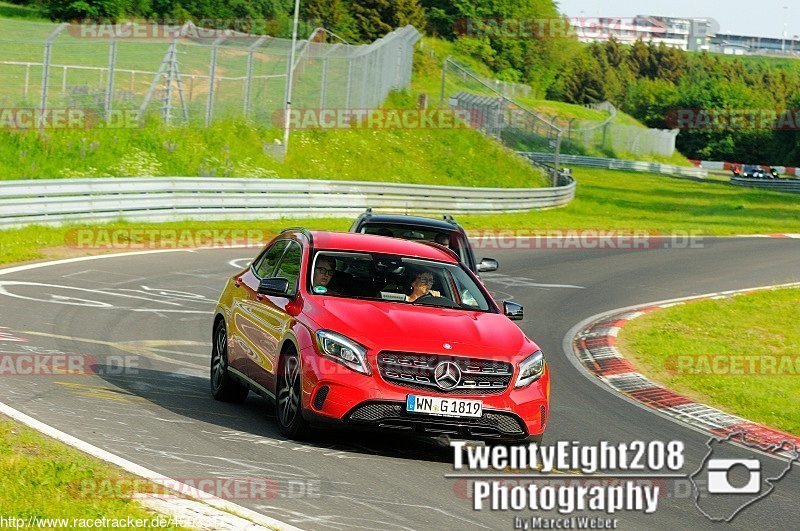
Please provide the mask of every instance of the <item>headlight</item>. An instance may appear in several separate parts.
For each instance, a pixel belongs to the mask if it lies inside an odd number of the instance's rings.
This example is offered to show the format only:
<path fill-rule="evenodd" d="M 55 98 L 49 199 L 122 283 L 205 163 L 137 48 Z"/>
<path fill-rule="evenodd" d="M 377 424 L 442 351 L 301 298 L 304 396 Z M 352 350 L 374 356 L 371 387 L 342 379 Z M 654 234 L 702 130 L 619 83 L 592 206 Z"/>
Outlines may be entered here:
<path fill-rule="evenodd" d="M 316 334 L 316 338 L 319 352 L 337 362 L 353 370 L 368 375 L 372 373 L 366 360 L 366 349 L 362 346 L 350 339 L 342 335 L 326 330 L 319 330 Z"/>
<path fill-rule="evenodd" d="M 515 384 L 516 388 L 524 387 L 537 380 L 544 373 L 545 363 L 541 350 L 536 352 L 521 362 L 519 375 Z"/>

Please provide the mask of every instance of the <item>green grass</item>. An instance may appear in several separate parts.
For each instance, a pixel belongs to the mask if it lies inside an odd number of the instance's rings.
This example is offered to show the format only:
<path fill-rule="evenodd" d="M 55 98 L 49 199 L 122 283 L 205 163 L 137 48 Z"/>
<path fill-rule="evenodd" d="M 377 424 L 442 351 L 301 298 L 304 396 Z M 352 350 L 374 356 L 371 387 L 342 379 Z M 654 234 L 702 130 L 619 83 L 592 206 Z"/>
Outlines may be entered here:
<path fill-rule="evenodd" d="M 787 289 L 739 296 L 729 299 L 696 302 L 659 311 L 631 321 L 620 333 L 619 344 L 625 353 L 643 373 L 669 388 L 728 412 L 800 436 L 800 353 L 797 348 L 800 343 L 800 289 Z M 739 370 L 727 358 L 714 369 L 710 362 L 712 356 L 725 356 L 742 355 L 762 357 L 752 375 L 748 359 Z M 760 363 L 781 356 L 789 356 L 794 364 L 777 371 Z M 732 366 L 740 374 L 729 374 Z M 783 366 L 776 360 L 776 368 Z"/>
<path fill-rule="evenodd" d="M 60 443 L 42 436 L 38 432 L 6 419 L 0 419 L 0 469 L 3 473 L 0 477 L 0 513 L 5 518 L 68 518 L 70 523 L 67 528 L 73 528 L 72 519 L 95 519 L 104 517 L 125 520 L 129 517 L 136 519 L 152 519 L 154 515 L 124 494 L 124 486 L 136 486 L 141 492 L 141 480 L 117 468 L 94 459 Z M 101 492 L 113 493 L 109 496 L 100 495 Z M 153 485 L 153 492 L 157 492 L 159 488 Z M 45 527 L 57 528 L 55 523 Z"/>
<path fill-rule="evenodd" d="M 143 128 L 119 129 L 60 130 L 42 134 L 35 132 L 0 132 L 0 179 L 125 176 L 199 176 L 296 178 L 352 180 L 443 185 L 507 187 L 539 187 L 548 185 L 542 172 L 514 153 L 473 130 L 399 129 L 381 131 L 364 129 L 320 131 L 316 130 L 298 131 L 292 134 L 290 152 L 285 161 L 279 161 L 272 154 L 280 132 L 240 121 L 215 122 L 210 128 L 182 126 L 167 129 L 154 122 Z"/>
<path fill-rule="evenodd" d="M 0 1 L 0 18 L 16 19 L 20 19 L 45 22 L 48 21 L 40 10 L 33 6 L 22 6 Z"/>
<path fill-rule="evenodd" d="M 458 216 L 458 221 L 469 229 L 498 229 L 521 230 L 607 229 L 689 233 L 699 235 L 719 235 L 765 233 L 800 232 L 800 206 L 795 195 L 730 187 L 723 184 L 695 182 L 640 173 L 583 169 L 577 169 L 574 174 L 578 182 L 578 195 L 572 203 L 562 208 L 518 214 L 475 215 Z M 0 231 L 0 263 L 10 263 L 47 257 L 65 257 L 65 235 L 75 227 L 31 227 Z M 170 224 L 112 223 L 106 228 L 172 228 L 181 230 L 206 229 L 256 229 L 275 234 L 287 226 L 298 225 L 327 230 L 347 230 L 352 220 L 341 219 L 294 220 L 284 219 L 268 221 L 175 222 Z"/>
<path fill-rule="evenodd" d="M 696 182 L 643 173 L 574 168 L 573 174 L 578 184 L 575 200 L 565 207 L 520 215 L 498 215 L 472 216 L 464 219 L 466 225 L 475 228 L 561 229 L 584 228 L 627 229 L 662 231 L 689 231 L 707 235 L 800 232 L 800 203 L 794 194 L 737 188 L 725 184 Z"/>

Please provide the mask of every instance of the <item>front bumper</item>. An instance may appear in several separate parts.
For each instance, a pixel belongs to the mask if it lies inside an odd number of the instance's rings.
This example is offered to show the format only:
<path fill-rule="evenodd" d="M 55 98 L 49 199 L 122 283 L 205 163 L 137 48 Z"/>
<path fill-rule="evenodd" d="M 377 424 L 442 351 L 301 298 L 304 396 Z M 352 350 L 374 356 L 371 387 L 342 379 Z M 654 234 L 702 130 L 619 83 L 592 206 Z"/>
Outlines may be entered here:
<path fill-rule="evenodd" d="M 504 392 L 495 394 L 442 395 L 432 391 L 413 389 L 384 380 L 377 370 L 371 375 L 364 375 L 350 370 L 316 353 L 313 347 L 302 351 L 303 381 L 303 405 L 311 422 L 333 422 L 350 426 L 386 430 L 394 430 L 433 435 L 445 434 L 457 437 L 488 439 L 522 439 L 545 432 L 549 409 L 550 376 L 548 368 L 539 380 L 521 389 L 514 388 L 513 383 Z M 410 394 L 482 400 L 484 412 L 481 418 L 456 418 L 406 413 L 406 397 Z"/>

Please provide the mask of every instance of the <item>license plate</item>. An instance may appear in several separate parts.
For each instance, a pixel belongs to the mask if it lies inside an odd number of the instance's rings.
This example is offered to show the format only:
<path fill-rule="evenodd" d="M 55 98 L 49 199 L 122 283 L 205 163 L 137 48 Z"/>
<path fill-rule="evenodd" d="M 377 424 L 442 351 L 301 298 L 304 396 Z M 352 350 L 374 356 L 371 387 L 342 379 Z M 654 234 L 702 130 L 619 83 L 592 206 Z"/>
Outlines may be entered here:
<path fill-rule="evenodd" d="M 424 414 L 452 417 L 482 417 L 482 401 L 478 400 L 450 399 L 451 398 L 432 397 L 416 395 L 407 395 L 406 409 L 407 413 Z"/>

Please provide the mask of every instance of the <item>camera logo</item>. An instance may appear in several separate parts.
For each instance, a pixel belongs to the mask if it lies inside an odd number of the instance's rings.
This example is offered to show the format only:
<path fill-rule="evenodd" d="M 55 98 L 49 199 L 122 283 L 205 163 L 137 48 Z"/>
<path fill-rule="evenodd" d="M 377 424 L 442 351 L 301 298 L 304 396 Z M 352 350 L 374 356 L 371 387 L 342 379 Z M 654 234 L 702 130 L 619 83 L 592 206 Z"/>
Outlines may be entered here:
<path fill-rule="evenodd" d="M 708 451 L 699 468 L 689 478 L 693 487 L 695 505 L 706 517 L 715 522 L 730 522 L 740 513 L 748 507 L 765 498 L 775 490 L 785 488 L 782 483 L 786 476 L 792 472 L 794 464 L 800 463 L 800 449 L 792 440 L 785 440 L 775 444 L 759 444 L 748 439 L 744 430 L 730 434 L 724 439 L 713 437 L 706 443 Z"/>
<path fill-rule="evenodd" d="M 708 481 L 707 485 L 708 493 L 713 494 L 756 494 L 760 491 L 761 475 L 761 465 L 759 461 L 755 459 L 710 459 L 708 462 Z M 728 475 L 736 469 L 733 467 L 743 467 L 749 471 L 749 477 L 746 483 L 742 486 L 735 486 Z"/>

